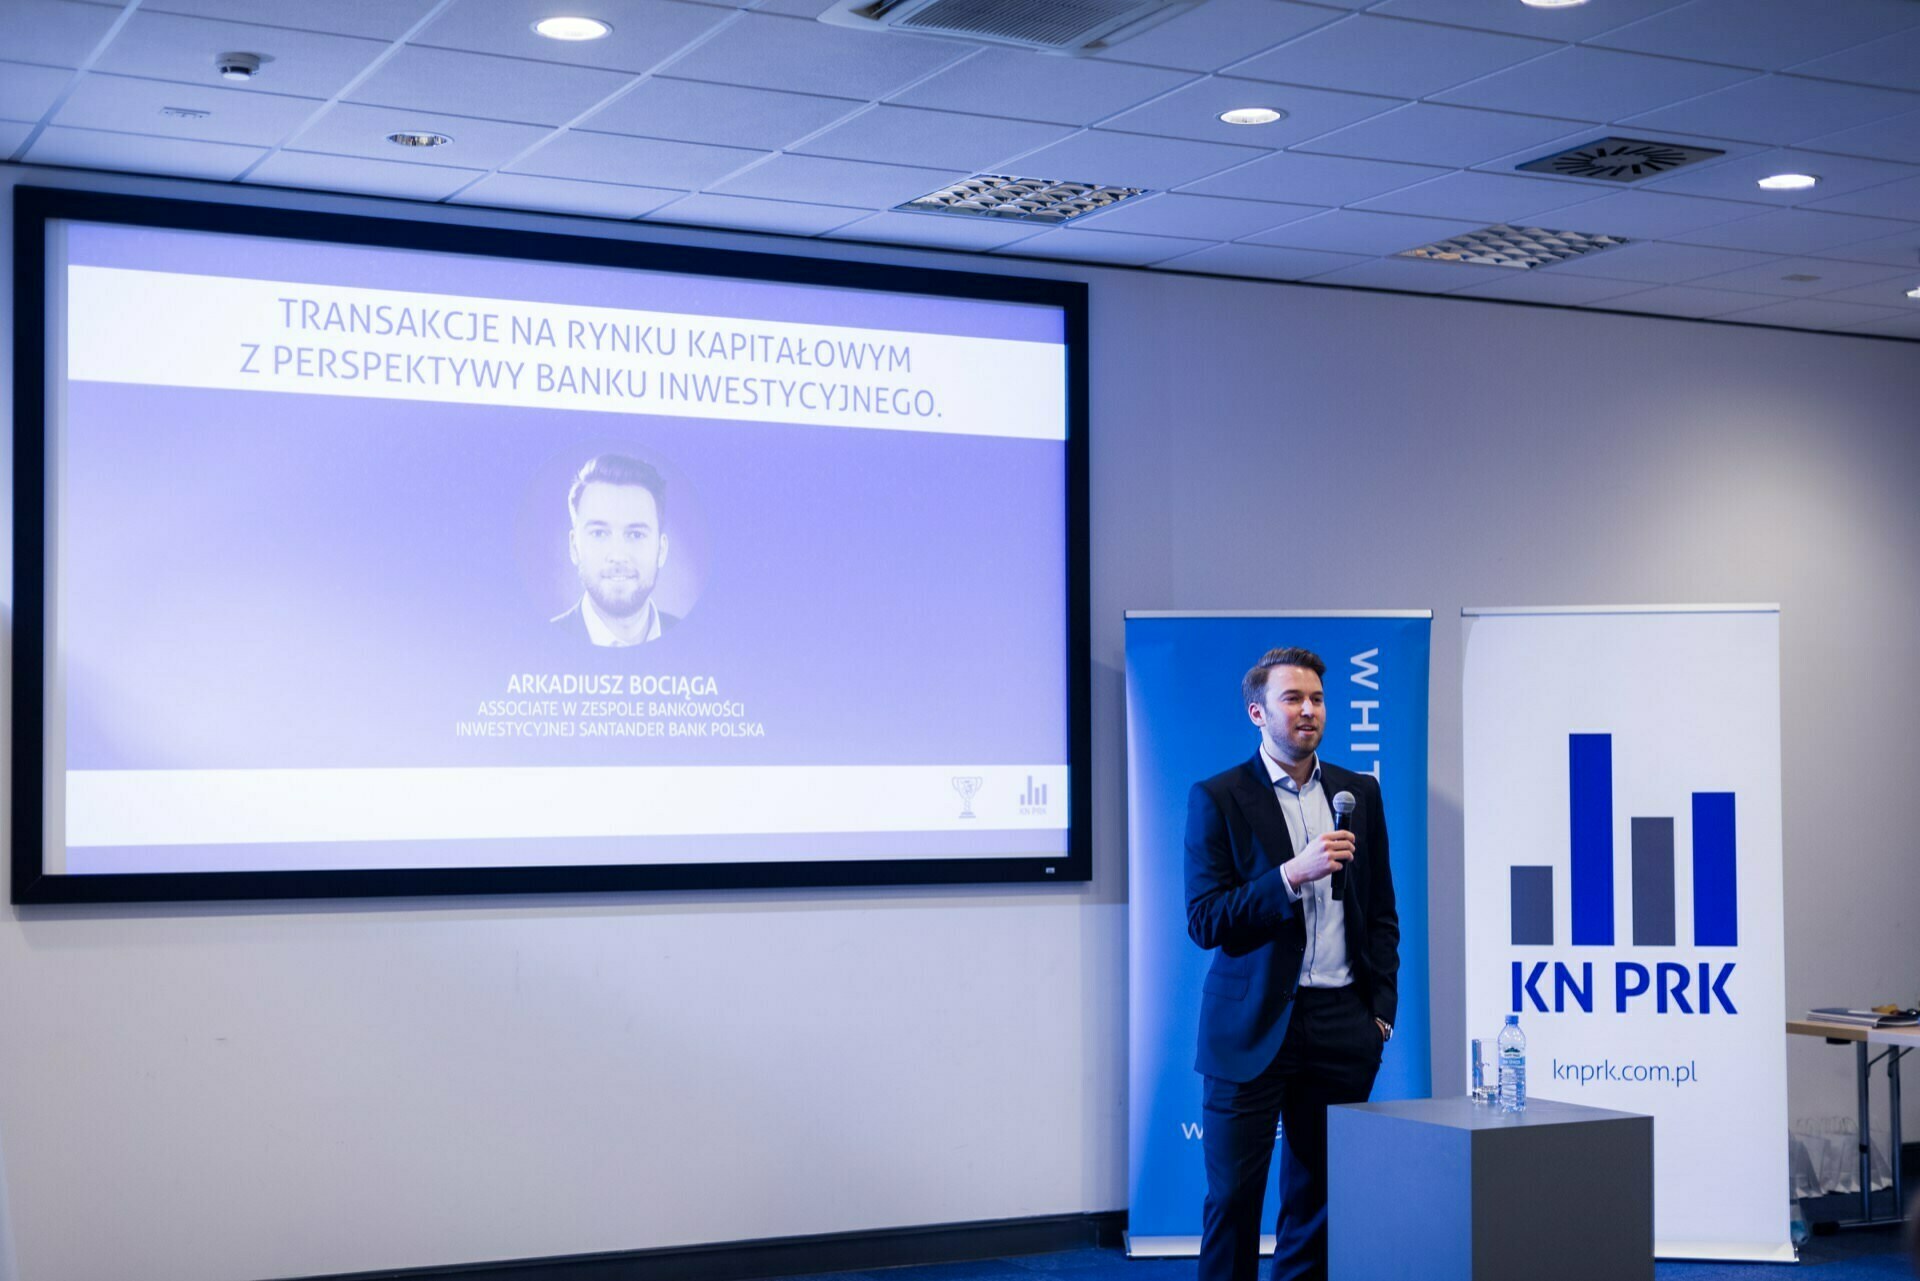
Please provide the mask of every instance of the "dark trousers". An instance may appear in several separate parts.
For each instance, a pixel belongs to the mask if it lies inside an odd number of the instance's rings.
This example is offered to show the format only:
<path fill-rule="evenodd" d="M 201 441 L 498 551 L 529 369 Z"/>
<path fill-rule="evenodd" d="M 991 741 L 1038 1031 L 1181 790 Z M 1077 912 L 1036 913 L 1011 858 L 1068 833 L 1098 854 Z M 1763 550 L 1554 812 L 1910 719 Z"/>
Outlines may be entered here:
<path fill-rule="evenodd" d="M 1320 989 L 1302 987 L 1296 993 L 1283 1043 L 1273 1062 L 1257 1077 L 1245 1084 L 1204 1077 L 1203 1145 L 1207 1182 L 1198 1281 L 1257 1281 L 1261 1206 L 1279 1121 L 1282 1148 L 1273 1281 L 1324 1281 L 1327 1275 L 1326 1216 L 1327 1106 L 1368 1099 L 1383 1051 L 1382 1034 L 1354 988 Z"/>

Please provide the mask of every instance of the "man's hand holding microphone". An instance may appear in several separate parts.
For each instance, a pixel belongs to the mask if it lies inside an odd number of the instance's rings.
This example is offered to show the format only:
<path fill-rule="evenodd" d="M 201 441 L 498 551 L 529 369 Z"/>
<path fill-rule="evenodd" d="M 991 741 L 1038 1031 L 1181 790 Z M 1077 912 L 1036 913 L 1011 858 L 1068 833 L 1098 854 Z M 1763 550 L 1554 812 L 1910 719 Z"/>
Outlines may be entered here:
<path fill-rule="evenodd" d="M 1297 856 L 1282 865 L 1281 872 L 1297 892 L 1313 882 L 1342 871 L 1355 855 L 1355 837 L 1351 831 L 1337 830 L 1312 837 Z"/>

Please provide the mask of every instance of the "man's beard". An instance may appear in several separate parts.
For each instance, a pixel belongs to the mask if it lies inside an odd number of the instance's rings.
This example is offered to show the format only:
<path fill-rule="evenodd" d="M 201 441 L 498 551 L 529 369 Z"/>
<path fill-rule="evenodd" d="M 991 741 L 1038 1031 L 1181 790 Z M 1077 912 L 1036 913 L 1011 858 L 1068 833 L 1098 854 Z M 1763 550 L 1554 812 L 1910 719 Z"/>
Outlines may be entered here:
<path fill-rule="evenodd" d="M 638 575 L 609 578 L 602 574 L 584 580 L 585 589 L 596 607 L 604 616 L 620 619 L 631 618 L 645 609 L 654 584 Z"/>

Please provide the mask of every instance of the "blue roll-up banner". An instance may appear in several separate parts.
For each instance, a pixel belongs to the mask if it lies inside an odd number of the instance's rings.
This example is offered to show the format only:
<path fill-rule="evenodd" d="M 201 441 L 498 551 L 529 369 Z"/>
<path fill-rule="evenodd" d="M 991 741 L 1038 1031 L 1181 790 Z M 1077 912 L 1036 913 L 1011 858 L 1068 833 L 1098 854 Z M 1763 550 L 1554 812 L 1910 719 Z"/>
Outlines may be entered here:
<path fill-rule="evenodd" d="M 1325 659 L 1328 717 L 1320 754 L 1334 762 L 1379 778 L 1391 841 L 1391 859 L 1401 928 L 1398 1020 L 1372 1095 L 1376 1100 L 1430 1095 L 1427 891 L 1427 755 L 1431 614 L 1426 611 L 1355 613 L 1128 613 L 1126 623 L 1129 772 L 1129 1254 L 1140 1256 L 1197 1254 L 1204 1192 L 1201 1077 L 1193 1069 L 1202 981 L 1211 956 L 1188 939 L 1185 926 L 1183 847 L 1187 795 L 1192 784 L 1252 757 L 1259 739 L 1240 697 L 1240 680 L 1268 649 L 1290 645 L 1311 649 Z M 1278 1205 L 1270 1174 L 1266 1216 L 1270 1223 Z"/>

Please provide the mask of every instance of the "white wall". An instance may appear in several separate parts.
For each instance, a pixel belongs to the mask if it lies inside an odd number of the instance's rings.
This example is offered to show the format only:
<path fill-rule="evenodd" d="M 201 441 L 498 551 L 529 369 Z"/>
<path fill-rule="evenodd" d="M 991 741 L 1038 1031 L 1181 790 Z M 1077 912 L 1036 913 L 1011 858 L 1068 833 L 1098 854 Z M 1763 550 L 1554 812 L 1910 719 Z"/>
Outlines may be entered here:
<path fill-rule="evenodd" d="M 1905 840 L 1920 818 L 1905 735 L 1920 700 L 1913 639 L 1920 631 L 1916 348 L 1909 344 L 1376 294 L 994 261 L 3 167 L 0 187 L 21 180 L 1080 278 L 1092 282 L 1096 880 L 1082 888 L 667 895 L 604 899 L 6 910 L 0 917 L 0 1156 L 23 1281 L 221 1281 L 1120 1208 L 1125 1200 L 1125 849 L 1121 615 L 1126 609 L 1431 607 L 1435 614 L 1431 808 L 1436 1044 L 1461 1039 L 1459 607 L 1484 604 L 1778 600 L 1783 609 L 1789 1009 L 1871 995 L 1920 1000 L 1920 890 Z M 1851 1111 L 1851 1056 L 1811 1043 L 1789 1057 L 1795 1115 Z M 11 405 L 11 311 L 0 325 L 0 392 Z M 1436 1088 L 1460 1086 L 1451 1048 L 1436 1054 Z"/>

